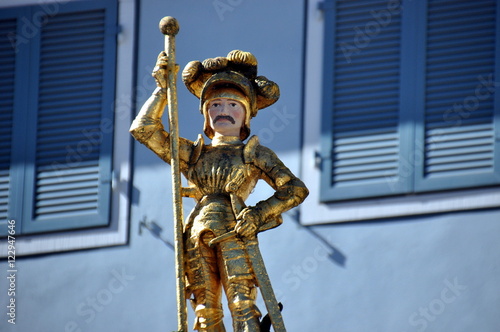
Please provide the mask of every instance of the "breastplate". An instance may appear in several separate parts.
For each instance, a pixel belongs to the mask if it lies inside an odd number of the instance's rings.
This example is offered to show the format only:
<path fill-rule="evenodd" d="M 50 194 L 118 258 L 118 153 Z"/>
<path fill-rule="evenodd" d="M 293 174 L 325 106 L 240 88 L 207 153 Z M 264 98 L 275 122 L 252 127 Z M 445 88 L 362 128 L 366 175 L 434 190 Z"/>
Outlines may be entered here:
<path fill-rule="evenodd" d="M 208 145 L 204 147 L 199 158 L 195 164 L 189 168 L 187 176 L 189 181 L 197 187 L 203 196 L 215 194 L 227 194 L 230 189 L 243 199 L 245 199 L 254 187 L 258 179 L 256 175 L 255 170 L 250 164 L 245 164 L 243 157 L 243 152 L 244 144 L 240 145 L 224 145 L 214 146 Z"/>

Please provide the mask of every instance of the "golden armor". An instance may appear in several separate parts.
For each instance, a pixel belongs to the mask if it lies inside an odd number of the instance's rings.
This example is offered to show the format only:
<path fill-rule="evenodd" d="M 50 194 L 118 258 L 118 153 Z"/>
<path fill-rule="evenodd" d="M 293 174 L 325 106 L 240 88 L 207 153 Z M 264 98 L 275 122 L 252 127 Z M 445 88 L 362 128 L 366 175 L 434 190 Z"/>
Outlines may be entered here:
<path fill-rule="evenodd" d="M 258 110 L 271 105 L 279 98 L 279 89 L 275 83 L 262 76 L 257 76 L 257 61 L 251 53 L 233 50 L 225 57 L 190 62 L 183 71 L 183 80 L 188 89 L 200 99 L 200 110 L 205 117 L 204 132 L 211 140 L 211 144 L 205 144 L 201 134 L 196 142 L 183 138 L 179 138 L 179 151 L 180 171 L 190 183 L 190 187 L 183 190 L 183 195 L 194 198 L 197 203 L 184 224 L 184 255 L 187 284 L 186 291 L 191 298 L 196 318 L 194 329 L 201 331 L 225 331 L 221 304 L 222 288 L 226 294 L 233 321 L 233 331 L 260 331 L 260 310 L 254 305 L 258 286 L 263 287 L 264 283 L 259 281 L 266 270 L 256 260 L 260 254 L 253 252 L 257 247 L 256 233 L 278 226 L 282 222 L 281 214 L 301 203 L 308 194 L 307 188 L 281 161 L 274 152 L 260 144 L 256 136 L 251 137 L 247 143 L 242 142 L 250 135 L 250 119 L 257 115 Z M 133 136 L 167 163 L 171 162 L 170 135 L 162 126 L 161 118 L 167 102 L 166 91 L 166 56 L 161 52 L 153 74 L 159 86 L 141 109 L 130 129 Z M 244 203 L 259 179 L 265 180 L 275 191 L 274 195 L 252 206 L 246 207 Z M 243 110 L 241 122 L 234 121 L 240 109 Z"/>

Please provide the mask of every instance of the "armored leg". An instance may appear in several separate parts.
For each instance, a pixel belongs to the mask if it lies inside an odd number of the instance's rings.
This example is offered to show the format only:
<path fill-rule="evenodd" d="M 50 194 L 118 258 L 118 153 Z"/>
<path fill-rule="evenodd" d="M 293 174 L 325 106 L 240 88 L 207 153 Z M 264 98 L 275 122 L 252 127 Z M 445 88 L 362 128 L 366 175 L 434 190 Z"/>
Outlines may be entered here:
<path fill-rule="evenodd" d="M 203 234 L 199 242 L 187 241 L 187 274 L 189 283 L 188 288 L 193 295 L 192 302 L 195 313 L 195 320 L 194 329 L 203 332 L 225 332 L 225 328 L 222 320 L 223 316 L 223 311 L 221 303 L 221 295 L 222 291 L 215 251 L 208 247 L 208 242 L 214 237 L 212 232 Z"/>
<path fill-rule="evenodd" d="M 201 289 L 193 292 L 193 304 L 196 318 L 195 319 L 194 329 L 203 332 L 224 332 L 226 331 L 222 321 L 223 315 L 223 311 L 220 302 L 220 295 L 214 294 L 210 289 Z"/>
<path fill-rule="evenodd" d="M 260 328 L 259 319 L 261 314 L 255 304 L 257 290 L 253 282 L 248 280 L 231 280 L 226 291 L 226 292 L 233 321 L 233 330 L 240 332 L 259 332 Z"/>
<path fill-rule="evenodd" d="M 257 293 L 256 283 L 243 242 L 237 239 L 220 243 L 218 251 L 219 264 L 222 281 L 228 301 L 229 308 L 231 312 L 233 323 L 233 330 L 236 332 L 260 332 L 259 318 L 261 314 L 255 304 Z"/>

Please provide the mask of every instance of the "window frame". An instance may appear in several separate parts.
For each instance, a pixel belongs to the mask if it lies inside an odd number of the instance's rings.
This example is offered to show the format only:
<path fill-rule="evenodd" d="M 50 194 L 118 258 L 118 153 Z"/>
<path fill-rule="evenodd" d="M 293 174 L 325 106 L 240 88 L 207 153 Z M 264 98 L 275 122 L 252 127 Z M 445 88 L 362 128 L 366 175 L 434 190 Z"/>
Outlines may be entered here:
<path fill-rule="evenodd" d="M 325 11 L 332 10 L 330 3 L 318 0 L 308 2 L 307 16 L 304 84 L 304 100 L 305 114 L 303 126 L 303 145 L 301 177 L 310 189 L 310 195 L 301 206 L 301 222 L 305 225 L 368 220 L 399 217 L 464 210 L 500 207 L 500 191 L 498 186 L 473 189 L 459 189 L 445 192 L 410 194 L 391 197 L 379 197 L 333 202 L 321 202 L 321 172 L 320 168 L 325 159 L 321 154 L 321 146 L 325 139 L 321 137 L 323 98 L 323 82 L 325 70 L 323 62 L 323 55 L 325 51 L 324 39 Z"/>
<path fill-rule="evenodd" d="M 128 229 L 130 209 L 131 158 L 132 140 L 128 132 L 128 128 L 132 119 L 133 99 L 134 92 L 135 34 L 136 25 L 134 20 L 130 20 L 136 14 L 135 1 L 117 0 L 118 14 L 117 20 L 120 30 L 117 36 L 116 69 L 116 76 L 113 105 L 114 109 L 112 160 L 111 187 L 110 213 L 108 226 L 30 235 L 16 235 L 16 256 L 33 255 L 120 245 L 128 243 Z M 17 7 L 40 4 L 39 1 L 31 0 L 3 2 L 0 8 Z M 51 0 L 42 3 L 56 11 L 59 6 L 63 6 L 69 1 Z M 7 251 L 7 241 L 0 241 L 0 256 L 5 257 Z"/>

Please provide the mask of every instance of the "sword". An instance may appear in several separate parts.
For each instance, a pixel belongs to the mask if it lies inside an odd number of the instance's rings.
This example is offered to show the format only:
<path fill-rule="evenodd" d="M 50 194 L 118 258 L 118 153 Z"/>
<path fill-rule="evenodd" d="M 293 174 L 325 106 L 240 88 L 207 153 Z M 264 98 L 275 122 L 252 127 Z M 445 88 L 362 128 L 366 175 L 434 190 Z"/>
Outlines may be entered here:
<path fill-rule="evenodd" d="M 279 305 L 275 295 L 259 249 L 257 236 L 253 239 L 244 239 L 246 251 L 253 269 L 259 287 L 267 309 L 273 328 L 275 332 L 286 332 Z M 221 242 L 237 236 L 237 233 L 233 230 L 215 238 L 209 242 L 209 246 L 212 247 Z M 236 217 L 245 205 L 234 193 L 230 193 L 231 202 Z M 282 217 L 281 216 L 263 225 L 259 230 L 265 230 L 276 226 L 282 223 Z"/>

